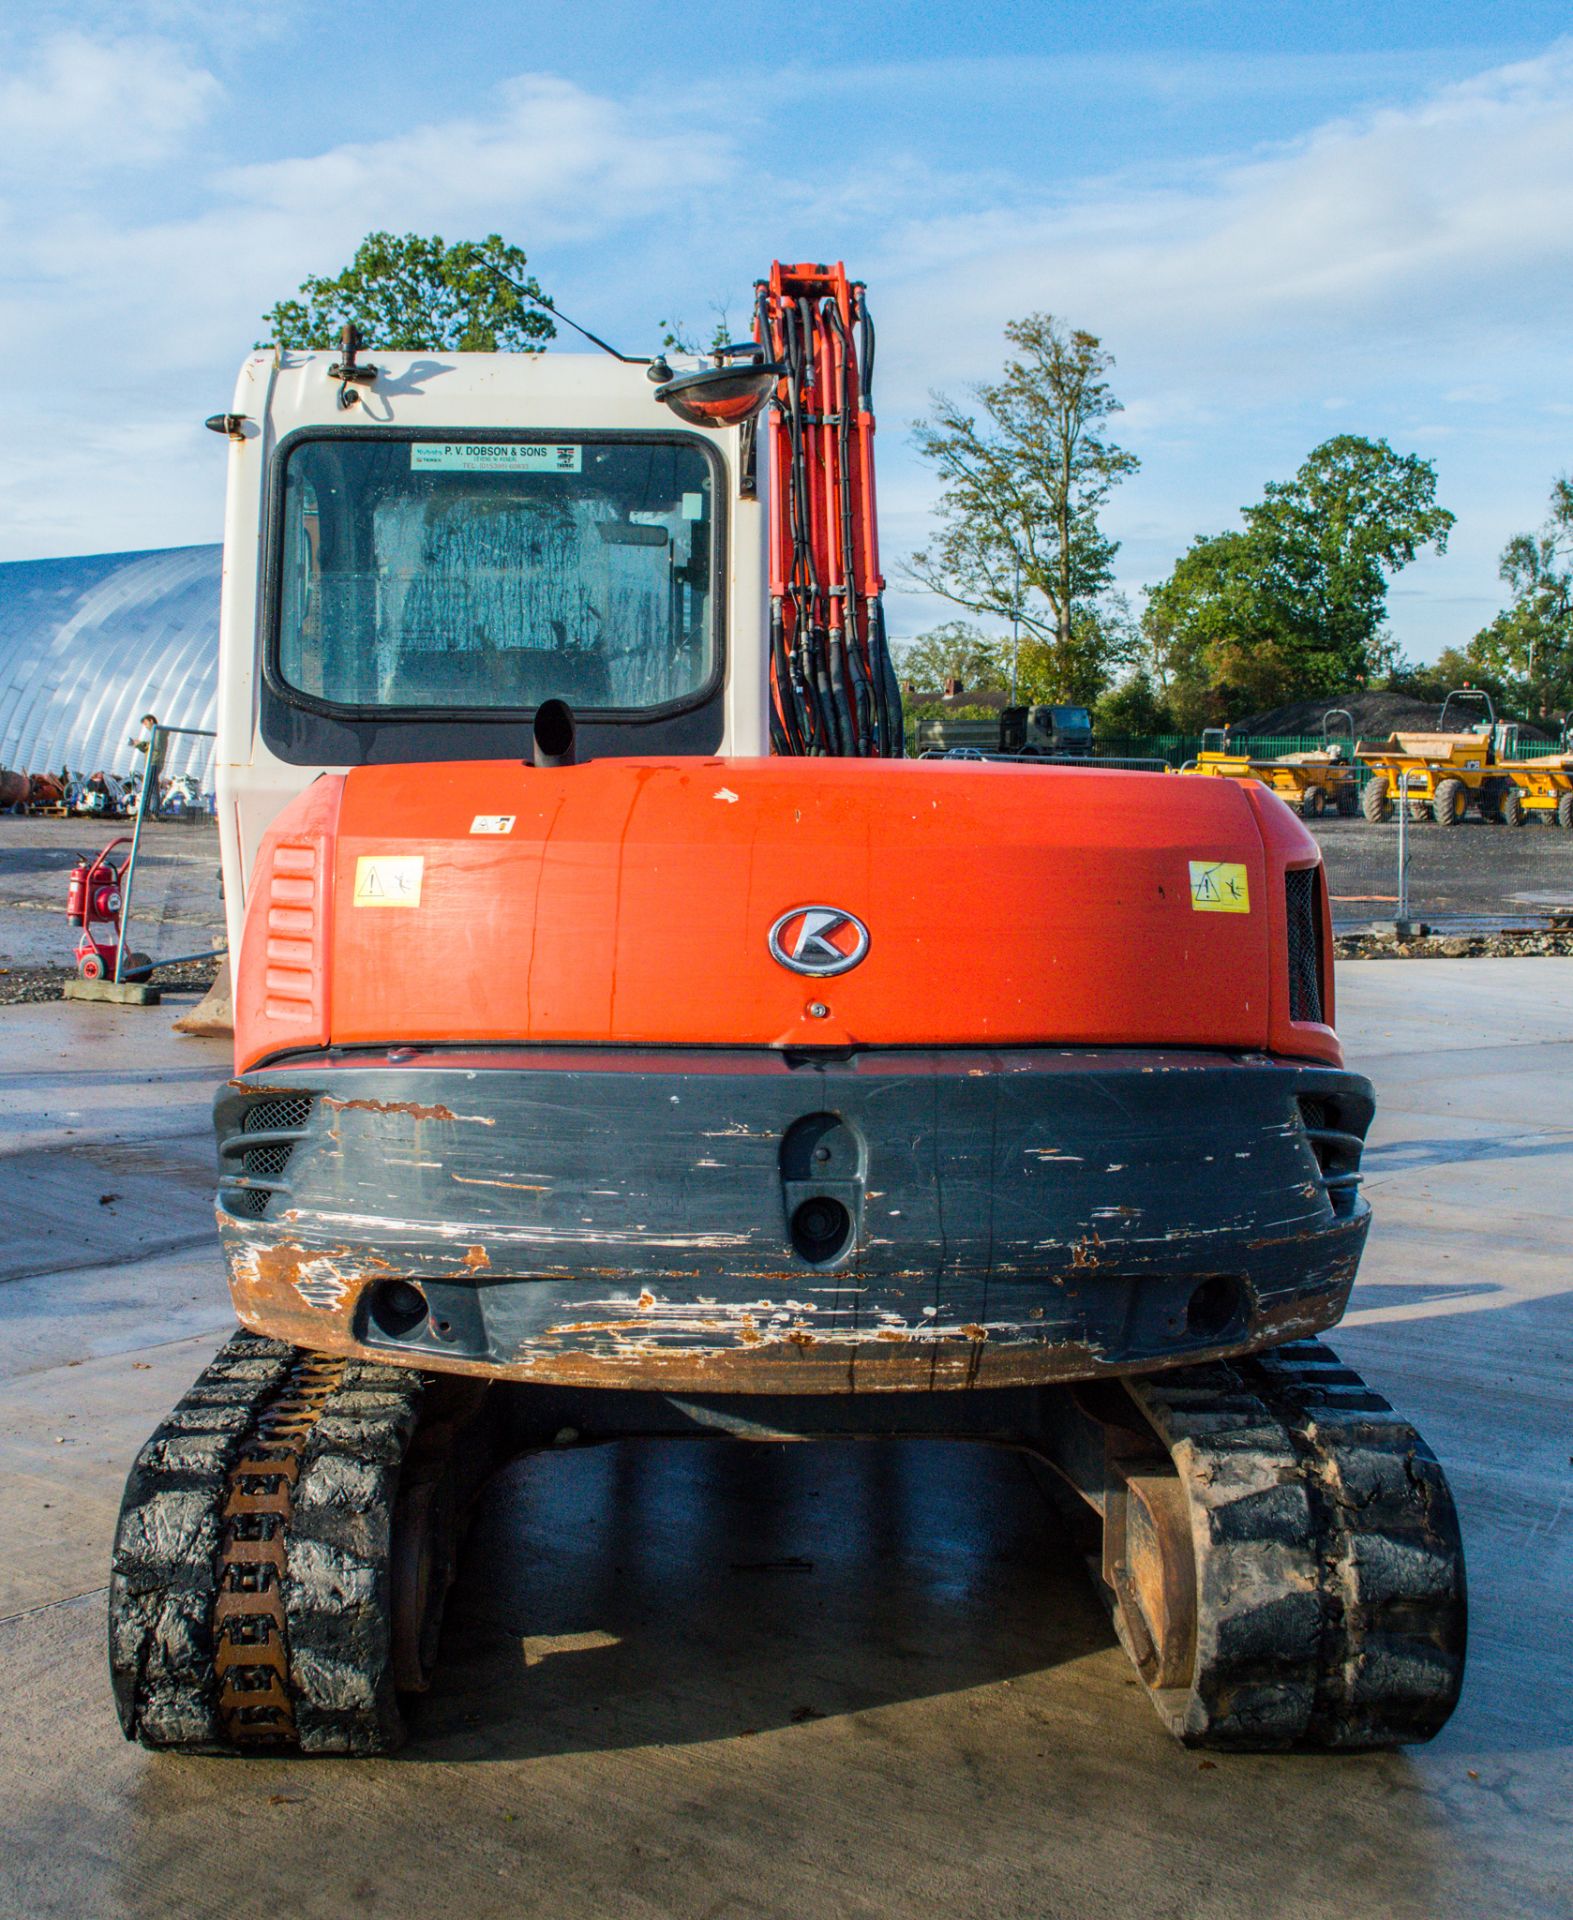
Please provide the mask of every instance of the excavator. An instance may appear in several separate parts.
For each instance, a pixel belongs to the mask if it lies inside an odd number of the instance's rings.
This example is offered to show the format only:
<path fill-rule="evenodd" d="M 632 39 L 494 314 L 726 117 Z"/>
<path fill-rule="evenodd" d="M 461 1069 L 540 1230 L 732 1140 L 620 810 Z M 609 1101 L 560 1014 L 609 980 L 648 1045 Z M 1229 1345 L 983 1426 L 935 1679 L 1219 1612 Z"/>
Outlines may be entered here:
<path fill-rule="evenodd" d="M 1453 1498 L 1425 1441 L 1321 1341 L 1345 1311 L 1371 1218 L 1359 1185 L 1373 1089 L 1345 1065 L 1336 1031 L 1329 896 L 1315 839 L 1266 787 L 1004 759 L 908 760 L 880 598 L 868 294 L 839 264 L 776 264 L 758 288 L 752 339 L 707 356 L 378 352 L 348 330 L 339 353 L 257 351 L 214 427 L 228 442 L 217 799 L 235 975 L 235 1072 L 216 1097 L 218 1227 L 238 1328 L 135 1458 L 116 1530 L 109 1603 L 110 1674 L 123 1731 L 149 1747 L 199 1753 L 380 1754 L 401 1743 L 433 1678 L 466 1519 L 493 1473 L 531 1452 L 632 1438 L 961 1438 L 1019 1449 L 1060 1507 L 1139 1680 L 1168 1730 L 1194 1748 L 1349 1751 L 1427 1740 L 1447 1721 L 1464 1671 L 1466 1581 Z"/>

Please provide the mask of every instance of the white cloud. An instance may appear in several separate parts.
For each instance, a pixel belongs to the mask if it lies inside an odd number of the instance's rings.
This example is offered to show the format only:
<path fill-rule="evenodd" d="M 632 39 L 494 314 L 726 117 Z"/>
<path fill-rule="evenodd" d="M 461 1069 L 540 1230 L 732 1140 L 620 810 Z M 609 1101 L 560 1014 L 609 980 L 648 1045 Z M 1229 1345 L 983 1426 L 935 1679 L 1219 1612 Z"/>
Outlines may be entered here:
<path fill-rule="evenodd" d="M 317 224 L 326 205 L 351 209 L 361 229 L 382 224 L 416 228 L 473 224 L 502 216 L 526 226 L 538 245 L 579 241 L 662 208 L 720 180 L 730 161 L 730 140 L 723 131 L 694 123 L 679 110 L 666 114 L 613 102 L 551 75 L 524 75 L 501 84 L 493 114 L 427 125 L 379 142 L 345 145 L 323 154 L 230 170 L 216 184 L 241 207 Z"/>
<path fill-rule="evenodd" d="M 222 91 L 212 74 L 189 63 L 176 47 L 156 37 L 97 41 L 78 31 L 63 31 L 44 39 L 27 62 L 0 82 L 0 170 L 9 175 L 50 171 L 55 182 L 110 168 L 147 167 L 168 159 L 214 110 Z"/>
<path fill-rule="evenodd" d="M 136 343 L 144 368 L 176 369 L 221 353 L 227 369 L 255 338 L 263 311 L 311 272 L 334 271 L 371 229 L 439 231 L 454 239 L 496 230 L 526 237 L 533 257 L 651 224 L 710 191 L 732 163 L 729 136 L 683 115 L 610 101 L 549 75 L 510 79 L 496 90 L 493 111 L 281 161 L 221 168 L 200 184 L 194 209 L 174 218 L 126 221 L 97 199 L 71 194 L 46 221 L 34 222 L 17 256 L 42 283 L 69 290 L 73 304 L 101 327 L 113 312 L 121 339 Z M 61 304 L 36 301 L 11 317 L 19 335 L 42 353 L 61 323 Z"/>

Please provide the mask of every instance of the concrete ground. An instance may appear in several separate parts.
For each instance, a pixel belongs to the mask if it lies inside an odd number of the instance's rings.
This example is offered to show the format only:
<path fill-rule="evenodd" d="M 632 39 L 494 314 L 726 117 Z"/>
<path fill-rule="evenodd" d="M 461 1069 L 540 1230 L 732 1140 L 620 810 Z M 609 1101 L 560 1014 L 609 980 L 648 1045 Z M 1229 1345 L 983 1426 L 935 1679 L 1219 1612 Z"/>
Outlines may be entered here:
<path fill-rule="evenodd" d="M 206 1101 L 228 1062 L 221 1044 L 173 1040 L 163 1012 L 53 1003 L 0 1010 L 0 1915 L 11 1916 L 332 1916 L 778 1916 L 1181 1917 L 1558 1916 L 1573 1913 L 1573 1431 L 1573 1286 L 1566 1246 L 1573 1173 L 1573 967 L 1559 960 L 1355 964 L 1340 970 L 1345 1036 L 1382 1098 L 1367 1182 L 1378 1217 L 1352 1314 L 1334 1343 L 1419 1423 L 1448 1468 L 1463 1514 L 1472 1573 L 1473 1637 L 1466 1693 L 1452 1724 L 1428 1749 L 1350 1759 L 1199 1756 L 1172 1745 L 1142 1697 L 1066 1541 L 1013 1457 L 933 1444 L 734 1449 L 679 1442 L 564 1454 L 516 1466 L 487 1496 L 453 1600 L 443 1671 L 404 1754 L 390 1762 L 233 1762 L 148 1755 L 120 1740 L 104 1676 L 104 1580 L 112 1523 L 128 1459 L 229 1327 L 212 1235 Z"/>

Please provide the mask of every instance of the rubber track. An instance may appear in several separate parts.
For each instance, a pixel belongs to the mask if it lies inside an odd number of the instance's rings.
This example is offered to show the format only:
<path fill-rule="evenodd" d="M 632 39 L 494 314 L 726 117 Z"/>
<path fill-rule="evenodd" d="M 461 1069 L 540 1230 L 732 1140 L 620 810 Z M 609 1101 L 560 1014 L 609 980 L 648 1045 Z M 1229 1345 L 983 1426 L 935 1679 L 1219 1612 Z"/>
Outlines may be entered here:
<path fill-rule="evenodd" d="M 1443 1471 L 1419 1434 L 1324 1345 L 1306 1340 L 1246 1361 L 1205 1365 L 1127 1382 L 1130 1393 L 1169 1451 L 1190 1500 L 1198 1577 L 1197 1657 L 1190 1689 L 1152 1690 L 1152 1699 L 1171 1730 L 1189 1746 L 1255 1750 L 1361 1750 L 1424 1741 L 1441 1729 L 1456 1703 L 1462 1679 L 1466 1633 L 1465 1574 L 1457 1517 Z"/>
<path fill-rule="evenodd" d="M 221 1555 L 221 1516 L 231 1470 L 270 1402 L 284 1387 L 301 1350 L 243 1332 L 229 1340 L 137 1456 L 129 1476 L 116 1534 L 109 1598 L 110 1663 L 117 1707 L 125 1735 L 149 1746 L 213 1753 L 242 1751 L 226 1740 L 219 1712 L 213 1620 Z M 302 1752 L 365 1754 L 392 1750 L 404 1736 L 390 1664 L 389 1538 L 400 1466 L 414 1434 L 427 1381 L 417 1372 L 352 1361 L 314 1424 L 294 1492 L 284 1579 L 290 1686 L 294 1704 L 293 1744 Z"/>

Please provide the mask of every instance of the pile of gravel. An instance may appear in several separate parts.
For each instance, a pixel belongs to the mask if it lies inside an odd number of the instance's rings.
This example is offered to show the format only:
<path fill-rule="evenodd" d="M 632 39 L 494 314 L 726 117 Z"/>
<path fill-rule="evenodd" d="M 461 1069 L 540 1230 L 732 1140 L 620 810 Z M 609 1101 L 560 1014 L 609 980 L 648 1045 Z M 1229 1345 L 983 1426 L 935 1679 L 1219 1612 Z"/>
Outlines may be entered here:
<path fill-rule="evenodd" d="M 60 1000 L 67 982 L 77 977 L 74 968 L 60 966 L 0 968 L 0 1006 Z M 167 992 L 206 992 L 216 977 L 218 963 L 211 959 L 157 969 L 152 983 Z"/>
<path fill-rule="evenodd" d="M 1421 700 L 1401 691 L 1361 690 L 1336 696 L 1322 696 L 1294 702 L 1231 722 L 1231 731 L 1240 735 L 1281 736 L 1320 736 L 1324 715 L 1331 709 L 1345 709 L 1352 717 L 1357 739 L 1385 738 L 1394 731 L 1434 731 L 1439 715 L 1439 703 Z M 1524 738 L 1548 738 L 1537 728 L 1524 725 L 1521 730 Z M 1337 732 L 1342 734 L 1342 720 L 1334 722 Z"/>
<path fill-rule="evenodd" d="M 1573 956 L 1573 929 L 1550 931 L 1530 931 L 1441 936 L 1417 936 L 1401 943 L 1391 932 L 1336 935 L 1333 944 L 1337 959 L 1396 959 Z"/>

